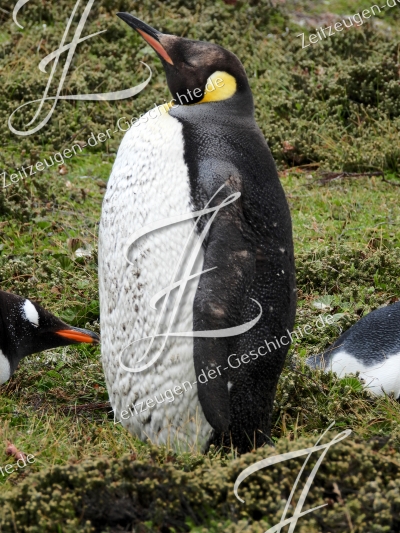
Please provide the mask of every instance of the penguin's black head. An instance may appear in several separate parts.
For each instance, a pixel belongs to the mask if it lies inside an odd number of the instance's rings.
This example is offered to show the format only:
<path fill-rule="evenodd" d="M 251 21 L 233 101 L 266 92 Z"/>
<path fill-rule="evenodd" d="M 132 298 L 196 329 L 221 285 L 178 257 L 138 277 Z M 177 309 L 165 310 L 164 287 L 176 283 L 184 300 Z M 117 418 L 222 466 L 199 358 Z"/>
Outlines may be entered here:
<path fill-rule="evenodd" d="M 227 100 L 235 96 L 240 98 L 240 105 L 246 107 L 251 113 L 253 109 L 253 102 L 252 95 L 244 68 L 240 61 L 234 54 L 215 44 L 191 40 L 161 33 L 128 13 L 116 13 L 119 17 L 138 32 L 157 53 L 163 64 L 166 74 L 168 85 L 176 104 L 181 105 L 199 104 Z"/>
<path fill-rule="evenodd" d="M 66 324 L 36 303 L 32 301 L 10 293 L 0 291 L 0 384 L 6 382 L 15 371 L 20 360 L 25 356 L 45 350 L 72 344 L 85 343 L 99 344 L 99 338 L 96 334 L 88 330 L 72 327 Z"/>

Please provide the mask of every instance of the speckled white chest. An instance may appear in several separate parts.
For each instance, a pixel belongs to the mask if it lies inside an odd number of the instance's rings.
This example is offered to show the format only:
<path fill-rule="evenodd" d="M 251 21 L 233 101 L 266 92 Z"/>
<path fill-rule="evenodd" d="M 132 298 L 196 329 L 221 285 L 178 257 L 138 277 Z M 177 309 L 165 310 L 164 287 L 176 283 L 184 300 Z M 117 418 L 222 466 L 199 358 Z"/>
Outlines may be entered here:
<path fill-rule="evenodd" d="M 119 364 L 119 356 L 123 352 L 123 363 L 129 367 L 137 367 L 148 346 L 148 341 L 144 340 L 126 348 L 131 343 L 141 338 L 167 330 L 178 289 L 171 293 L 160 327 L 156 328 L 164 298 L 159 301 L 155 310 L 150 307 L 150 299 L 165 287 L 181 278 L 183 267 L 176 272 L 177 265 L 193 227 L 193 220 L 186 221 L 154 231 L 142 237 L 131 247 L 129 257 L 133 265 L 129 264 L 124 257 L 124 246 L 135 231 L 155 221 L 190 212 L 190 191 L 188 170 L 183 158 L 184 148 L 181 123 L 167 113 L 153 119 L 146 115 L 139 126 L 133 127 L 127 132 L 120 146 L 103 202 L 99 239 L 99 281 L 101 316 L 102 359 L 109 394 L 115 417 L 133 434 L 143 440 L 148 439 L 157 444 L 167 444 L 180 449 L 203 449 L 212 429 L 206 420 L 198 400 L 193 358 L 193 337 L 169 337 L 159 359 L 146 370 L 136 373 L 124 371 Z M 197 277 L 188 283 L 170 331 L 191 331 L 193 327 L 193 302 L 198 282 Z M 162 340 L 156 339 L 149 354 L 141 363 L 147 362 L 159 350 Z M 183 265 L 187 265 L 187 258 L 193 249 L 194 236 L 184 255 Z M 203 259 L 201 251 L 192 273 L 201 270 Z M 173 393 L 177 385 L 183 392 Z"/>
<path fill-rule="evenodd" d="M 343 349 L 335 354 L 332 358 L 331 364 L 326 369 L 326 371 L 332 370 L 342 377 L 346 374 L 360 372 L 360 377 L 364 382 L 366 387 L 375 394 L 382 395 L 384 390 L 388 394 L 393 391 L 396 399 L 400 396 L 400 353 L 395 354 L 388 356 L 384 361 L 369 366 L 365 365 Z"/>

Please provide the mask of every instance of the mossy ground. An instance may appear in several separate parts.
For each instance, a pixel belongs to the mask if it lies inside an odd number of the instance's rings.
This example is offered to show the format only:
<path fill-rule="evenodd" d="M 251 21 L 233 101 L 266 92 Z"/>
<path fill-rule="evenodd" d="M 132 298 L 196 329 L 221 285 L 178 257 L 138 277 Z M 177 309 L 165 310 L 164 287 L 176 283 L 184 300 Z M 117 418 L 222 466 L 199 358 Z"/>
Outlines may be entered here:
<path fill-rule="evenodd" d="M 296 328 L 312 325 L 311 333 L 293 345 L 278 389 L 273 431 L 278 450 L 262 449 L 235 462 L 232 457 L 212 452 L 205 458 L 190 453 L 176 456 L 137 441 L 107 414 L 107 396 L 98 349 L 81 346 L 55 350 L 25 359 L 12 379 L 0 391 L 0 445 L 8 439 L 37 459 L 31 467 L 0 478 L 0 531 L 36 532 L 115 531 L 154 531 L 252 531 L 264 531 L 278 521 L 297 468 L 275 466 L 250 483 L 243 507 L 232 497 L 232 484 L 244 466 L 275 453 L 312 444 L 334 419 L 339 429 L 351 428 L 354 434 L 327 457 L 306 504 L 310 507 L 329 501 L 328 509 L 300 519 L 297 529 L 304 532 L 335 531 L 399 531 L 399 491 L 400 405 L 390 397 L 374 398 L 360 389 L 357 380 L 310 372 L 304 365 L 305 356 L 319 352 L 368 311 L 400 298 L 400 208 L 399 204 L 400 126 L 400 8 L 392 8 L 372 21 L 302 50 L 298 33 L 306 31 L 293 23 L 298 12 L 322 14 L 329 10 L 341 17 L 370 7 L 369 1 L 320 3 L 302 2 L 238 2 L 234 5 L 201 1 L 145 2 L 97 1 L 87 22 L 86 35 L 107 28 L 108 32 L 80 44 L 63 94 L 105 92 L 131 87 L 146 78 L 139 60 L 150 64 L 154 76 L 146 90 L 127 102 L 59 102 L 51 120 L 38 134 L 18 138 L 7 129 L 8 116 L 23 102 L 41 97 L 48 77 L 38 72 L 36 63 L 57 46 L 74 1 L 32 2 L 18 14 L 24 29 L 19 31 L 11 21 L 12 2 L 1 3 L 0 18 L 0 118 L 1 128 L 0 173 L 29 165 L 110 128 L 114 131 L 119 117 L 134 117 L 169 97 L 163 71 L 152 50 L 113 14 L 118 11 L 130 11 L 163 31 L 219 43 L 235 52 L 244 63 L 255 96 L 256 116 L 277 162 L 293 216 L 299 299 Z M 98 330 L 97 255 L 97 229 L 105 186 L 122 133 L 117 131 L 108 142 L 83 151 L 59 169 L 58 165 L 0 191 L 0 287 L 36 299 L 53 312 L 73 324 Z M 321 183 L 322 172 L 382 172 L 382 176 L 344 178 Z M 320 329 L 315 325 L 320 314 L 336 315 L 334 324 Z M 92 251 L 90 256 L 75 258 L 77 246 Z M 111 503 L 122 512 L 107 523 Z M 345 503 L 332 493 L 335 481 L 340 487 Z M 13 125 L 21 129 L 28 120 L 20 114 Z M 13 462 L 0 450 L 0 466 Z M 188 499 L 181 499 L 180 483 L 186 484 Z M 134 501 L 136 512 L 130 519 L 128 508 Z"/>

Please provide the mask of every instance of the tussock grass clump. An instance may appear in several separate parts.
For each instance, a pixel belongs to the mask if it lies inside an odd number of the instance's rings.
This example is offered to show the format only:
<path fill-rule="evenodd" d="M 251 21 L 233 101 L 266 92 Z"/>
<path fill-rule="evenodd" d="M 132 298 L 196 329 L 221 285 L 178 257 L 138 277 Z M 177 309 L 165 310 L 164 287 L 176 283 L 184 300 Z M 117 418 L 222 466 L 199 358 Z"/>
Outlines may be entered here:
<path fill-rule="evenodd" d="M 227 3 L 205 0 L 198 2 L 183 0 L 166 3 L 160 1 L 128 2 L 124 0 L 95 2 L 85 28 L 87 35 L 106 28 L 106 33 L 79 44 L 63 93 L 78 94 L 113 91 L 133 86 L 144 80 L 148 73 L 139 61 L 147 62 L 153 70 L 153 80 L 147 89 L 129 101 L 111 102 L 60 102 L 50 122 L 38 134 L 16 139 L 6 126 L 9 115 L 22 103 L 38 98 L 45 90 L 48 75 L 36 75 L 31 49 L 37 49 L 39 36 L 47 50 L 56 48 L 61 39 L 66 13 L 70 12 L 72 6 L 65 0 L 53 4 L 28 4 L 18 13 L 24 29 L 18 29 L 8 18 L 1 33 L 0 65 L 4 82 L 0 88 L 0 122 L 3 126 L 2 145 L 8 148 L 0 159 L 0 164 L 7 170 L 35 158 L 40 145 L 42 155 L 71 146 L 75 140 L 85 139 L 93 132 L 114 131 L 119 117 L 135 117 L 170 97 L 160 61 L 142 39 L 115 16 L 116 11 L 129 11 L 162 31 L 194 39 L 215 42 L 231 50 L 241 59 L 246 69 L 255 98 L 257 120 L 269 142 L 273 154 L 280 165 L 292 166 L 315 163 L 331 170 L 364 170 L 377 169 L 393 173 L 399 171 L 400 89 L 398 82 L 398 37 L 395 24 L 390 31 L 378 30 L 373 19 L 359 28 L 353 27 L 303 50 L 297 27 L 290 22 L 291 4 L 277 7 L 268 1 Z M 36 110 L 35 106 L 15 115 L 13 124 L 21 130 Z M 115 151 L 118 144 L 118 136 L 107 143 L 107 150 Z M 398 11 L 396 7 L 386 19 L 389 23 Z M 104 150 L 104 145 L 91 148 L 94 152 Z M 48 111 L 51 102 L 45 105 L 43 113 Z M 54 86 L 60 80 L 56 75 Z"/>
<path fill-rule="evenodd" d="M 295 440 L 301 435 L 309 435 L 315 431 L 321 431 L 325 429 L 334 421 L 339 428 L 355 429 L 358 436 L 367 439 L 378 437 L 391 438 L 393 443 L 400 448 L 399 433 L 400 405 L 394 398 L 388 395 L 378 396 L 373 395 L 364 389 L 357 377 L 349 375 L 339 378 L 335 373 L 318 370 L 312 370 L 304 364 L 304 360 L 293 358 L 281 375 L 275 400 L 273 437 L 277 440 L 282 437 L 289 437 Z"/>
<path fill-rule="evenodd" d="M 285 503 L 305 458 L 292 459 L 258 471 L 243 481 L 239 488 L 239 496 L 246 501 L 243 505 L 234 497 L 233 486 L 239 474 L 250 465 L 269 456 L 312 447 L 317 440 L 300 438 L 295 443 L 282 438 L 275 448 L 267 447 L 228 463 L 210 454 L 193 467 L 185 468 L 172 456 L 167 457 L 168 462 L 161 467 L 160 461 L 166 461 L 162 451 L 153 450 L 152 460 L 144 462 L 127 455 L 117 460 L 103 459 L 85 461 L 80 464 L 54 468 L 34 475 L 4 496 L 0 496 L 1 520 L 1 532 L 13 531 L 14 525 L 20 533 L 52 532 L 57 524 L 62 524 L 62 531 L 68 533 L 110 532 L 121 530 L 144 532 L 204 531 L 257 532 L 279 523 Z M 399 452 L 388 444 L 379 454 L 375 450 L 382 445 L 379 441 L 368 443 L 356 443 L 351 436 L 331 447 L 318 471 L 307 498 L 305 509 L 328 503 L 326 507 L 301 518 L 296 529 L 301 533 L 315 533 L 322 531 L 341 533 L 349 528 L 355 533 L 370 531 L 376 533 L 388 533 L 398 529 L 400 507 Z M 311 457 L 292 501 L 297 502 L 304 483 L 321 451 Z M 288 514 L 292 514 L 293 504 Z"/>
<path fill-rule="evenodd" d="M 356 295 L 362 290 L 363 286 L 373 286 L 380 290 L 400 293 L 400 248 L 388 249 L 376 249 L 372 246 L 368 248 L 361 246 L 355 248 L 348 245 L 340 245 L 338 246 L 328 246 L 317 251 L 298 254 L 296 264 L 297 282 L 303 291 L 312 293 L 325 291 L 329 293 L 339 293 L 343 294 L 346 290 Z"/>

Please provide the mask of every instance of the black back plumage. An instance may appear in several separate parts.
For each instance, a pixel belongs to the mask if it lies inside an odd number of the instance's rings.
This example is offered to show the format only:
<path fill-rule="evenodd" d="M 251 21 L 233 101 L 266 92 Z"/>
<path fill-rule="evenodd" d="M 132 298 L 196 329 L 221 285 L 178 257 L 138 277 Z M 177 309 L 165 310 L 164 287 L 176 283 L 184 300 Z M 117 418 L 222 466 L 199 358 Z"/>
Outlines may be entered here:
<path fill-rule="evenodd" d="M 371 366 L 385 362 L 391 355 L 400 354 L 400 301 L 391 305 L 377 309 L 363 317 L 355 324 L 341 335 L 322 355 L 309 357 L 307 363 L 312 367 L 321 367 L 329 369 L 330 365 L 330 361 L 338 352 L 343 351 L 353 357 L 362 365 Z"/>
<path fill-rule="evenodd" d="M 195 106 L 184 106 L 171 110 L 170 114 L 182 121 L 185 146 L 185 159 L 189 169 L 193 210 L 201 210 L 221 185 L 226 186 L 210 205 L 217 205 L 231 193 L 240 192 L 241 196 L 237 201 L 220 211 L 214 222 L 205 244 L 205 262 L 202 269 L 219 267 L 213 271 L 202 275 L 194 304 L 194 330 L 216 329 L 236 326 L 248 322 L 258 315 L 259 309 L 253 298 L 261 304 L 263 311 L 262 318 L 251 330 L 236 337 L 217 339 L 194 338 L 194 363 L 197 376 L 203 369 L 212 368 L 220 364 L 229 369 L 215 379 L 199 386 L 199 397 L 206 417 L 216 431 L 213 443 L 230 445 L 231 441 L 240 452 L 267 442 L 270 431 L 270 420 L 277 382 L 283 366 L 288 347 L 276 344 L 277 349 L 237 368 L 232 368 L 226 364 L 228 356 L 236 353 L 239 357 L 265 345 L 264 340 L 273 341 L 290 331 L 294 323 L 296 300 L 294 257 L 290 213 L 271 153 L 264 138 L 253 117 L 251 93 L 238 94 L 228 100 Z"/>

